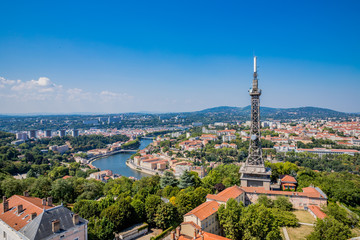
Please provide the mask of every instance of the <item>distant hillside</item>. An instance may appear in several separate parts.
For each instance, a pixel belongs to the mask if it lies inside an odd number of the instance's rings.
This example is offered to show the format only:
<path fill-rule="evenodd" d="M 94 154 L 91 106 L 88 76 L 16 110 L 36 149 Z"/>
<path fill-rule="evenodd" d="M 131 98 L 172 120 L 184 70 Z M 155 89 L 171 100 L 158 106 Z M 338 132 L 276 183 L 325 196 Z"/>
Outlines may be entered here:
<path fill-rule="evenodd" d="M 314 107 L 285 108 L 279 108 L 261 107 L 261 119 L 271 119 L 269 118 L 277 119 L 298 119 L 303 118 L 310 119 L 323 118 L 321 119 L 330 118 L 344 118 L 359 115 L 335 111 L 330 109 Z M 244 118 L 250 118 L 251 106 L 241 107 L 220 106 L 220 107 L 209 108 L 200 111 L 189 113 L 194 116 L 194 115 L 211 116 L 214 118 L 215 116 L 219 117 L 223 115 L 231 118 L 235 117 Z"/>

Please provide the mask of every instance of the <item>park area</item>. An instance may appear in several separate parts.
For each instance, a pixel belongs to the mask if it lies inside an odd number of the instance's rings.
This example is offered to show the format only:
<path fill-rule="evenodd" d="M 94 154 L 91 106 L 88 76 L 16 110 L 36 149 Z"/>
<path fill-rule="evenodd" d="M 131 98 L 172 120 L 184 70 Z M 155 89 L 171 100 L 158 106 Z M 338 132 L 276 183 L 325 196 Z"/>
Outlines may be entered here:
<path fill-rule="evenodd" d="M 298 227 L 286 227 L 290 240 L 301 240 L 306 239 L 306 236 L 310 234 L 314 229 L 314 227 L 310 225 L 299 224 L 301 225 Z M 314 224 L 316 220 L 315 219 L 309 212 L 301 210 L 297 210 L 293 212 L 296 216 L 300 224 L 301 223 L 310 224 Z"/>

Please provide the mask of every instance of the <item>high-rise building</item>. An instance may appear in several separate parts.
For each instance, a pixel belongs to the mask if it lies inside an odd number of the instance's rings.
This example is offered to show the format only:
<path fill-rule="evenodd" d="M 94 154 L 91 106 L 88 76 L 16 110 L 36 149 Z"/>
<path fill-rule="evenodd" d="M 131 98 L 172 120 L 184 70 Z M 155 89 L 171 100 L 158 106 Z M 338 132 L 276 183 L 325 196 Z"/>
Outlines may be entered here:
<path fill-rule="evenodd" d="M 73 129 L 71 133 L 73 137 L 78 137 L 79 135 L 79 130 L 75 129 Z"/>
<path fill-rule="evenodd" d="M 62 129 L 63 130 L 59 130 L 59 137 L 65 137 L 66 135 L 66 130 Z"/>
<path fill-rule="evenodd" d="M 32 139 L 36 138 L 37 134 L 37 131 L 35 130 L 30 130 L 28 133 L 30 139 Z"/>
<path fill-rule="evenodd" d="M 50 130 L 46 130 L 45 133 L 45 137 L 49 137 L 48 138 L 52 137 L 52 131 Z"/>
<path fill-rule="evenodd" d="M 250 135 L 249 154 L 247 159 L 244 165 L 240 168 L 241 178 L 241 186 L 246 187 L 263 187 L 267 190 L 270 190 L 270 177 L 271 173 L 270 169 L 266 169 L 264 164 L 263 155 L 262 157 L 261 138 L 260 111 L 260 99 L 261 91 L 258 87 L 256 57 L 254 57 L 254 76 L 253 80 L 252 87 L 249 91 L 251 98 L 251 116 Z"/>
<path fill-rule="evenodd" d="M 28 138 L 28 137 L 27 133 L 23 132 L 18 132 L 20 133 L 16 133 L 16 139 L 18 140 L 22 140 L 26 141 Z"/>

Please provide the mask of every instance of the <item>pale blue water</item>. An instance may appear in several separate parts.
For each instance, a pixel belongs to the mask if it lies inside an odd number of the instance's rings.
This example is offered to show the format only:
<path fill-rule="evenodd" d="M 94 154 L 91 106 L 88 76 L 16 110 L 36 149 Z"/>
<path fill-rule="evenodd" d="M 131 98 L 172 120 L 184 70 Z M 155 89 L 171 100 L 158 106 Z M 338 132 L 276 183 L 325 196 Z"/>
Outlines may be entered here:
<path fill-rule="evenodd" d="M 133 170 L 127 166 L 125 165 L 126 160 L 130 158 L 130 156 L 134 153 L 121 153 L 114 155 L 104 158 L 102 158 L 93 162 L 92 165 L 103 170 L 110 170 L 114 172 L 112 173 L 123 175 L 121 176 L 131 177 L 131 176 L 139 179 L 142 177 L 146 176 L 150 176 L 150 175 Z M 139 149 L 143 149 L 150 144 L 153 140 L 147 139 L 142 139 L 141 142 Z"/>

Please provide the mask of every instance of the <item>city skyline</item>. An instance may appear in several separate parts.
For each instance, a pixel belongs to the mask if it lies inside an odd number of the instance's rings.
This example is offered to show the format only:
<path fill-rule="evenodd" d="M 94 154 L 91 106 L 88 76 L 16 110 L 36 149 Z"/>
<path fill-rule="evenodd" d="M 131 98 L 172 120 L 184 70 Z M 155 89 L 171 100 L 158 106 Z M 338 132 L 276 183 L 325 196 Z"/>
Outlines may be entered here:
<path fill-rule="evenodd" d="M 142 2 L 136 6 L 129 3 L 112 3 L 108 5 L 89 3 L 63 4 L 58 6 L 36 3 L 24 3 L 16 6 L 12 3 L 3 4 L 5 22 L 1 23 L 0 42 L 0 114 L 23 113 L 58 113 L 91 112 L 95 113 L 152 112 L 185 112 L 220 106 L 247 106 L 249 101 L 248 91 L 252 77 L 252 57 L 257 54 L 259 69 L 259 87 L 264 90 L 261 101 L 261 106 L 280 108 L 310 106 L 327 108 L 344 112 L 360 112 L 360 106 L 356 104 L 360 87 L 360 61 L 357 57 L 360 52 L 360 33 L 356 29 L 360 18 L 356 12 L 359 3 L 355 1 L 316 3 L 306 1 L 301 4 L 281 2 L 277 4 L 261 1 L 255 4 L 231 2 L 225 4 L 213 1 L 201 4 L 158 2 L 154 3 Z"/>

